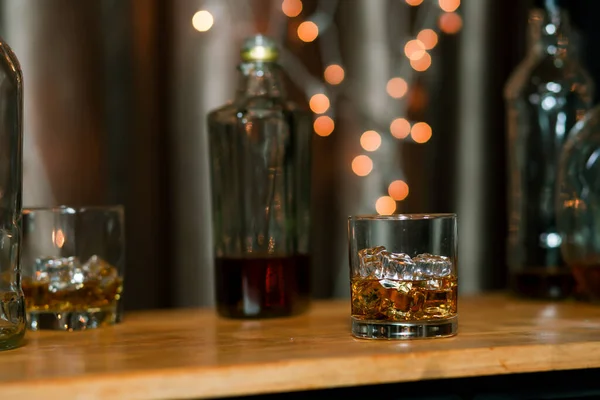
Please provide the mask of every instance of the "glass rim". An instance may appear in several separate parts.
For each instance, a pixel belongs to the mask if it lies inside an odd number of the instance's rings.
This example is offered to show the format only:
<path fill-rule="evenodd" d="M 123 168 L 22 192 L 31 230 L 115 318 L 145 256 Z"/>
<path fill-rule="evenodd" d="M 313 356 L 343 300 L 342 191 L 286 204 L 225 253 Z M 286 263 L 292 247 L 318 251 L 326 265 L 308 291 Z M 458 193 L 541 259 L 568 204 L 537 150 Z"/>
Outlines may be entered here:
<path fill-rule="evenodd" d="M 372 215 L 359 215 L 349 216 L 348 219 L 350 221 L 367 221 L 371 220 L 375 221 L 380 220 L 387 221 L 410 221 L 425 220 L 448 219 L 457 219 L 457 213 L 409 213 L 407 214 L 401 214 L 379 215 L 374 214 Z"/>
<path fill-rule="evenodd" d="M 114 205 L 98 206 L 75 206 L 63 205 L 48 207 L 41 206 L 39 207 L 23 207 L 22 214 L 48 213 L 63 214 L 77 214 L 89 212 L 105 212 L 109 211 L 116 212 L 124 212 L 124 206 L 119 204 Z"/>

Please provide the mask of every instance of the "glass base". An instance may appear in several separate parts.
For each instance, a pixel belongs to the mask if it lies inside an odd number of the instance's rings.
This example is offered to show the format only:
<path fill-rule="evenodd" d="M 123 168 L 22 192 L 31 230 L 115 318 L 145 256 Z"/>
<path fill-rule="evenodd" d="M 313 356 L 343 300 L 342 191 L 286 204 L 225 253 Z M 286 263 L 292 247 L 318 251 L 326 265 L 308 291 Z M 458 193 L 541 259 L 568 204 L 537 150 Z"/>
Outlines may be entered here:
<path fill-rule="evenodd" d="M 81 311 L 52 312 L 48 311 L 32 311 L 27 313 L 28 325 L 29 329 L 34 331 L 39 330 L 52 330 L 75 331 L 90 329 L 94 329 L 103 326 L 112 325 L 117 322 L 117 311 L 115 306 L 104 308 L 97 308 Z"/>
<path fill-rule="evenodd" d="M 371 320 L 360 320 L 352 317 L 352 335 L 357 338 L 366 339 L 401 340 L 410 339 L 439 338 L 453 336 L 457 334 L 458 328 L 458 317 L 456 316 L 450 318 L 441 320 L 429 321 L 401 322 L 391 322 Z"/>
<path fill-rule="evenodd" d="M 0 327 L 0 350 L 8 350 L 16 348 L 21 346 L 24 342 L 25 329 L 25 325 L 23 324 L 19 326 L 9 327 Z"/>

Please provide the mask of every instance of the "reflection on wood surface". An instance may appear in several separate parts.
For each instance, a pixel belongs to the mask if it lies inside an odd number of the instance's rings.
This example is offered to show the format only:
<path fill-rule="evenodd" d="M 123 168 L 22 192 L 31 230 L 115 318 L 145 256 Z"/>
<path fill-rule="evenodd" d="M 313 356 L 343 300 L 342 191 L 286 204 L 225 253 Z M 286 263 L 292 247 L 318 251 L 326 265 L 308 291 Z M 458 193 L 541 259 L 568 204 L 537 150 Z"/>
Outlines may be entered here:
<path fill-rule="evenodd" d="M 412 341 L 368 341 L 353 339 L 349 332 L 350 301 L 316 303 L 308 314 L 298 317 L 268 320 L 220 320 L 211 309 L 184 309 L 168 311 L 150 311 L 127 315 L 123 323 L 112 327 L 70 334 L 62 332 L 29 332 L 27 346 L 3 353 L 0 359 L 0 384 L 4 396 L 18 395 L 25 398 L 49 398 L 66 394 L 88 399 L 115 397 L 127 398 L 134 392 L 136 398 L 190 398 L 238 395 L 433 379 L 600 367 L 600 346 L 598 340 L 600 325 L 600 307 L 583 304 L 525 302 L 498 295 L 480 296 L 459 300 L 459 335 L 453 338 Z"/>

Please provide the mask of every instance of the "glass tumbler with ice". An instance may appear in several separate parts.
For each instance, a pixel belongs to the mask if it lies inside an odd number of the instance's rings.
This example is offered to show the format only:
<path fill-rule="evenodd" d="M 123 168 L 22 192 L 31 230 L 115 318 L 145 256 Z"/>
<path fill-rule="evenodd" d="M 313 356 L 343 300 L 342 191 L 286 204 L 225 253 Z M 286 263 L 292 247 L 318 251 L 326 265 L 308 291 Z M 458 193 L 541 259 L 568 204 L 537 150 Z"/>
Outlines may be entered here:
<path fill-rule="evenodd" d="M 121 206 L 76 208 L 64 206 L 50 209 L 26 209 L 23 213 L 22 287 L 24 292 L 28 325 L 30 329 L 80 330 L 93 328 L 118 322 L 121 316 L 121 300 L 123 285 L 124 246 L 123 211 Z"/>
<path fill-rule="evenodd" d="M 352 333 L 355 337 L 374 339 L 404 339 L 454 336 L 457 332 L 457 292 L 458 288 L 457 269 L 457 219 L 455 214 L 404 214 L 387 216 L 357 216 L 349 218 L 348 224 L 351 288 L 351 309 Z"/>

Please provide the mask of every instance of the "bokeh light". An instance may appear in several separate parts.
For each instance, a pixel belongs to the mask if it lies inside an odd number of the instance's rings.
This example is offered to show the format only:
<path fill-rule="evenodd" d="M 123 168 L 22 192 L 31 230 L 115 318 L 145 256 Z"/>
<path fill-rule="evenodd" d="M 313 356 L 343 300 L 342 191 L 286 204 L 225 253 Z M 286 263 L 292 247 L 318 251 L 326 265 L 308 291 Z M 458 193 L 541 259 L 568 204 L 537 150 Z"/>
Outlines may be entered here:
<path fill-rule="evenodd" d="M 426 143 L 432 136 L 432 129 L 427 123 L 423 122 L 418 122 L 413 125 L 411 129 L 411 136 L 413 140 L 417 143 Z"/>
<path fill-rule="evenodd" d="M 354 173 L 359 176 L 363 177 L 368 175 L 372 171 L 373 167 L 373 162 L 368 156 L 364 155 L 359 155 L 354 158 L 351 166 Z"/>
<path fill-rule="evenodd" d="M 452 12 L 449 13 L 444 13 L 439 17 L 438 21 L 438 25 L 441 31 L 447 34 L 455 34 L 461 30 L 463 22 L 459 14 Z"/>
<path fill-rule="evenodd" d="M 396 118 L 391 122 L 390 127 L 390 132 L 395 138 L 402 139 L 406 138 L 410 134 L 411 128 L 409 121 L 404 118 Z"/>
<path fill-rule="evenodd" d="M 434 30 L 430 29 L 423 29 L 418 33 L 417 38 L 420 42 L 422 42 L 426 49 L 428 50 L 433 49 L 436 45 L 438 41 L 438 36 L 436 32 Z"/>
<path fill-rule="evenodd" d="M 396 180 L 389 184 L 388 193 L 390 197 L 397 201 L 402 201 L 408 196 L 409 192 L 409 187 L 407 183 L 402 180 Z"/>
<path fill-rule="evenodd" d="M 65 237 L 64 233 L 62 229 L 52 230 L 52 240 L 55 245 L 59 248 L 63 247 L 65 243 Z"/>
<path fill-rule="evenodd" d="M 328 116 L 320 116 L 315 119 L 313 124 L 314 130 L 317 135 L 324 137 L 329 136 L 333 131 L 335 127 L 335 123 L 334 123 L 333 119 Z"/>
<path fill-rule="evenodd" d="M 330 106 L 330 102 L 328 98 L 325 94 L 315 94 L 310 98 L 309 102 L 309 106 L 312 111 L 317 114 L 323 114 L 328 110 Z"/>
<path fill-rule="evenodd" d="M 423 72 L 427 70 L 431 65 L 431 56 L 427 53 L 425 53 L 423 57 L 417 60 L 410 60 L 410 64 L 413 69 L 418 72 Z"/>
<path fill-rule="evenodd" d="M 439 7 L 444 11 L 447 12 L 453 12 L 457 10 L 460 5 L 460 0 L 438 0 Z"/>
<path fill-rule="evenodd" d="M 360 139 L 360 143 L 363 149 L 367 151 L 376 151 L 380 147 L 381 143 L 381 136 L 376 131 L 370 130 L 362 134 Z"/>
<path fill-rule="evenodd" d="M 209 30 L 213 26 L 214 20 L 213 15 L 209 11 L 205 10 L 201 10 L 196 12 L 192 18 L 192 24 L 195 29 L 200 32 L 205 32 Z"/>
<path fill-rule="evenodd" d="M 329 84 L 333 85 L 337 85 L 341 83 L 344 79 L 345 75 L 345 71 L 339 64 L 333 64 L 326 67 L 324 71 L 324 78 Z"/>
<path fill-rule="evenodd" d="M 375 205 L 376 210 L 378 214 L 383 215 L 389 215 L 393 214 L 396 209 L 396 203 L 394 199 L 388 196 L 383 196 L 378 198 Z"/>
<path fill-rule="evenodd" d="M 424 0 L 405 0 L 406 3 L 411 6 L 416 6 L 420 5 L 423 1 Z"/>
<path fill-rule="evenodd" d="M 298 27 L 297 32 L 299 39 L 305 42 L 310 42 L 314 41 L 317 37 L 319 32 L 318 26 L 314 22 L 310 21 L 303 21 Z"/>
<path fill-rule="evenodd" d="M 426 52 L 426 48 L 423 42 L 417 39 L 413 39 L 408 41 L 404 47 L 405 56 L 411 60 L 417 60 L 423 57 Z"/>
<path fill-rule="evenodd" d="M 300 0 L 283 0 L 281 7 L 284 14 L 290 18 L 298 16 L 302 11 L 303 7 L 302 1 Z"/>
<path fill-rule="evenodd" d="M 396 77 L 389 80 L 386 86 L 386 90 L 389 95 L 394 98 L 398 99 L 403 97 L 407 92 L 408 88 L 408 84 L 404 79 L 399 77 Z"/>

